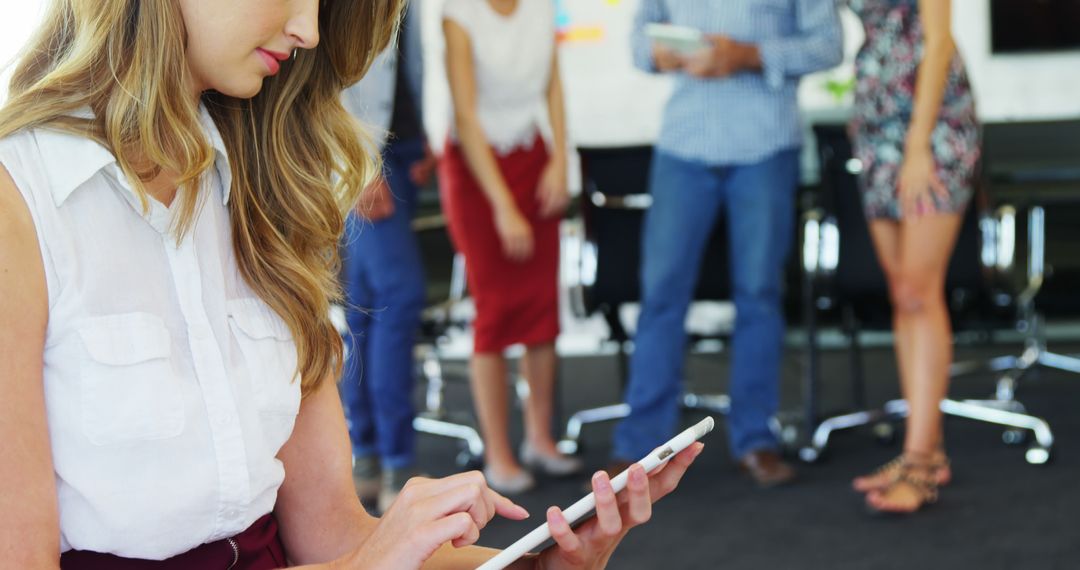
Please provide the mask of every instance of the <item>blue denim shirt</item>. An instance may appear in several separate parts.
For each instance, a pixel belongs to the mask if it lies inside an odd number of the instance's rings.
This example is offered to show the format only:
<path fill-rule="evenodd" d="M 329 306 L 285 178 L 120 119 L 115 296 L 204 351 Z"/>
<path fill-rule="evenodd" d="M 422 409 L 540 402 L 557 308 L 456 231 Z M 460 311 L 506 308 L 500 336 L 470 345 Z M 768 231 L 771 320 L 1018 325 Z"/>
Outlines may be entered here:
<path fill-rule="evenodd" d="M 748 164 L 760 161 L 779 151 L 799 146 L 802 140 L 797 101 L 798 82 L 802 75 L 839 65 L 843 56 L 842 34 L 835 0 L 642 0 L 635 22 L 632 43 L 635 65 L 647 71 L 655 72 L 651 41 L 643 32 L 647 23 L 662 22 L 696 28 L 706 33 L 725 35 L 737 41 L 755 44 L 759 50 L 763 66 L 762 72 L 742 72 L 723 79 L 699 79 L 681 73 L 677 75 L 673 93 L 667 105 L 657 149 L 679 158 L 714 165 Z"/>

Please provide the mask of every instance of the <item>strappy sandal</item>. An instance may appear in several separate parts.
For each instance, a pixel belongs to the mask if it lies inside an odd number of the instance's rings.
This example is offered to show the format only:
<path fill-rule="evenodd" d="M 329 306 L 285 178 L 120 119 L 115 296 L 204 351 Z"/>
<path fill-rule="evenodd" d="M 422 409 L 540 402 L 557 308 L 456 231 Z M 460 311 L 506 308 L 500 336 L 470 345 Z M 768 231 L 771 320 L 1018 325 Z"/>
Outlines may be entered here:
<path fill-rule="evenodd" d="M 936 503 L 939 498 L 939 488 L 933 467 L 927 464 L 920 464 L 904 461 L 897 472 L 895 479 L 885 489 L 870 492 L 866 498 L 866 507 L 872 514 L 885 515 L 901 515 L 912 514 L 925 507 Z M 891 506 L 885 498 L 890 492 L 902 486 L 906 486 L 914 493 L 916 501 L 912 506 L 897 506 L 894 502 Z"/>
<path fill-rule="evenodd" d="M 868 475 L 857 477 L 852 483 L 853 489 L 864 494 L 874 491 L 881 491 L 887 488 L 895 482 L 907 460 L 903 453 L 877 469 Z M 950 459 L 946 456 L 941 454 L 941 458 L 930 462 L 929 467 L 932 478 L 938 487 L 943 487 L 949 484 L 952 476 Z M 874 480 L 879 478 L 882 482 L 876 485 L 869 483 L 859 486 L 859 480 Z"/>

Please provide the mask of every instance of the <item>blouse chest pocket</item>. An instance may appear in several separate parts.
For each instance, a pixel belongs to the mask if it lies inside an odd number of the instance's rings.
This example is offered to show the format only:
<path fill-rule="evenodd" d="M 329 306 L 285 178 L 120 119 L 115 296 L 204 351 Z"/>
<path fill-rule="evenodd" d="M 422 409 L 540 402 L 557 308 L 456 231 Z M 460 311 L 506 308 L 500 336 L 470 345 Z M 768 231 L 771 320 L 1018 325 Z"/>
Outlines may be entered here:
<path fill-rule="evenodd" d="M 243 366 L 251 382 L 255 403 L 262 414 L 287 416 L 291 430 L 291 419 L 299 412 L 300 398 L 300 384 L 297 367 L 298 363 L 296 347 L 286 323 L 263 301 L 252 297 L 228 301 L 228 315 L 229 325 L 244 361 Z"/>
<path fill-rule="evenodd" d="M 80 371 L 83 434 L 95 445 L 108 445 L 169 438 L 180 435 L 185 425 L 185 412 L 180 386 L 171 361 L 171 338 L 162 318 L 149 313 L 130 313 L 89 318 L 78 326 L 78 335 L 85 350 L 85 358 Z"/>

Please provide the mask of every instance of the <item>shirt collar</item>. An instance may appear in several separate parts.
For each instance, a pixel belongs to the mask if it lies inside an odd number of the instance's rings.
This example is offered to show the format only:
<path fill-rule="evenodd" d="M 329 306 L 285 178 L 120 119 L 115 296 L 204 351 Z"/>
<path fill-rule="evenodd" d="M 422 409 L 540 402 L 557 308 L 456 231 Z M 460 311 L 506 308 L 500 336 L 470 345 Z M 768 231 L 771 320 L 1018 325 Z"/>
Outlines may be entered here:
<path fill-rule="evenodd" d="M 119 166 L 112 152 L 95 140 L 69 132 L 43 128 L 34 135 L 42 155 L 55 163 L 57 167 L 49 168 L 46 174 L 50 184 L 51 193 L 55 204 L 59 206 L 65 202 L 75 190 L 103 169 L 112 165 Z M 205 107 L 200 105 L 199 114 L 200 123 L 216 154 L 214 164 L 221 181 L 223 204 L 227 205 L 231 192 L 232 175 L 223 138 Z M 78 118 L 93 119 L 93 114 L 87 107 L 71 114 Z M 131 191 L 130 187 L 125 183 L 125 189 Z"/>

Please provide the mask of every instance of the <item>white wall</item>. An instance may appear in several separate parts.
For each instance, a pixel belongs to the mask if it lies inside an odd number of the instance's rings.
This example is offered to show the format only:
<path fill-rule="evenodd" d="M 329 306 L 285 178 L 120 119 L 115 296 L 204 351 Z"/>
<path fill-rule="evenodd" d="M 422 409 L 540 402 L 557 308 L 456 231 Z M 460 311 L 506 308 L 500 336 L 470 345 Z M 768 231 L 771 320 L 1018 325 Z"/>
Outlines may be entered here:
<path fill-rule="evenodd" d="M 966 60 L 977 97 L 980 115 L 984 121 L 1028 120 L 1074 118 L 1080 117 L 1080 51 L 1054 54 L 992 55 L 990 45 L 990 0 L 953 0 L 954 12 L 954 32 L 960 49 Z"/>
<path fill-rule="evenodd" d="M 7 89 L 11 71 L 11 64 L 38 24 L 45 4 L 45 0 L 18 0 L 10 2 L 5 2 L 0 19 L 0 103 L 6 99 Z"/>
<path fill-rule="evenodd" d="M 1063 119 L 1080 117 L 1080 51 L 1017 55 L 995 55 L 990 52 L 990 0 L 953 0 L 953 31 L 960 51 L 966 62 L 976 96 L 979 114 L 984 122 Z M 826 80 L 851 78 L 854 55 L 863 40 L 861 22 L 846 9 L 843 16 L 847 57 L 845 63 L 839 68 L 810 76 L 804 80 L 800 93 L 800 103 L 809 116 L 815 118 L 844 117 L 849 111 L 850 98 L 838 103 L 822 88 Z"/>
<path fill-rule="evenodd" d="M 959 46 L 968 64 L 976 92 L 981 117 L 986 121 L 1080 118 L 1080 52 L 1058 54 L 992 55 L 990 49 L 990 29 L 989 0 L 954 0 L 954 29 Z M 5 98 L 11 62 L 36 27 L 46 0 L 18 0 L 4 3 L 3 15 L 0 19 L 0 102 Z M 831 104 L 811 79 L 803 92 L 804 104 L 812 107 L 827 106 Z M 439 1 L 420 0 L 427 4 L 425 23 L 428 32 L 438 34 Z M 620 6 L 616 28 L 624 24 L 626 15 L 636 2 L 611 3 L 604 0 L 606 6 Z M 428 101 L 443 113 L 446 93 L 436 87 Z M 584 4 L 601 3 L 594 0 L 570 0 L 569 6 L 574 9 Z M 851 35 L 862 36 L 856 24 L 850 21 L 847 27 Z M 654 130 L 655 126 L 646 118 L 641 132 Z M 438 79 L 439 64 L 437 60 L 429 79 Z M 442 56 L 437 47 L 427 52 L 439 60 Z M 573 92 L 574 97 L 587 96 L 588 89 Z M 639 131 L 627 138 L 639 138 Z M 627 58 L 617 63 L 621 66 L 628 62 Z M 629 133 L 616 133 L 625 137 Z M 604 96 L 610 102 L 610 95 Z"/>

